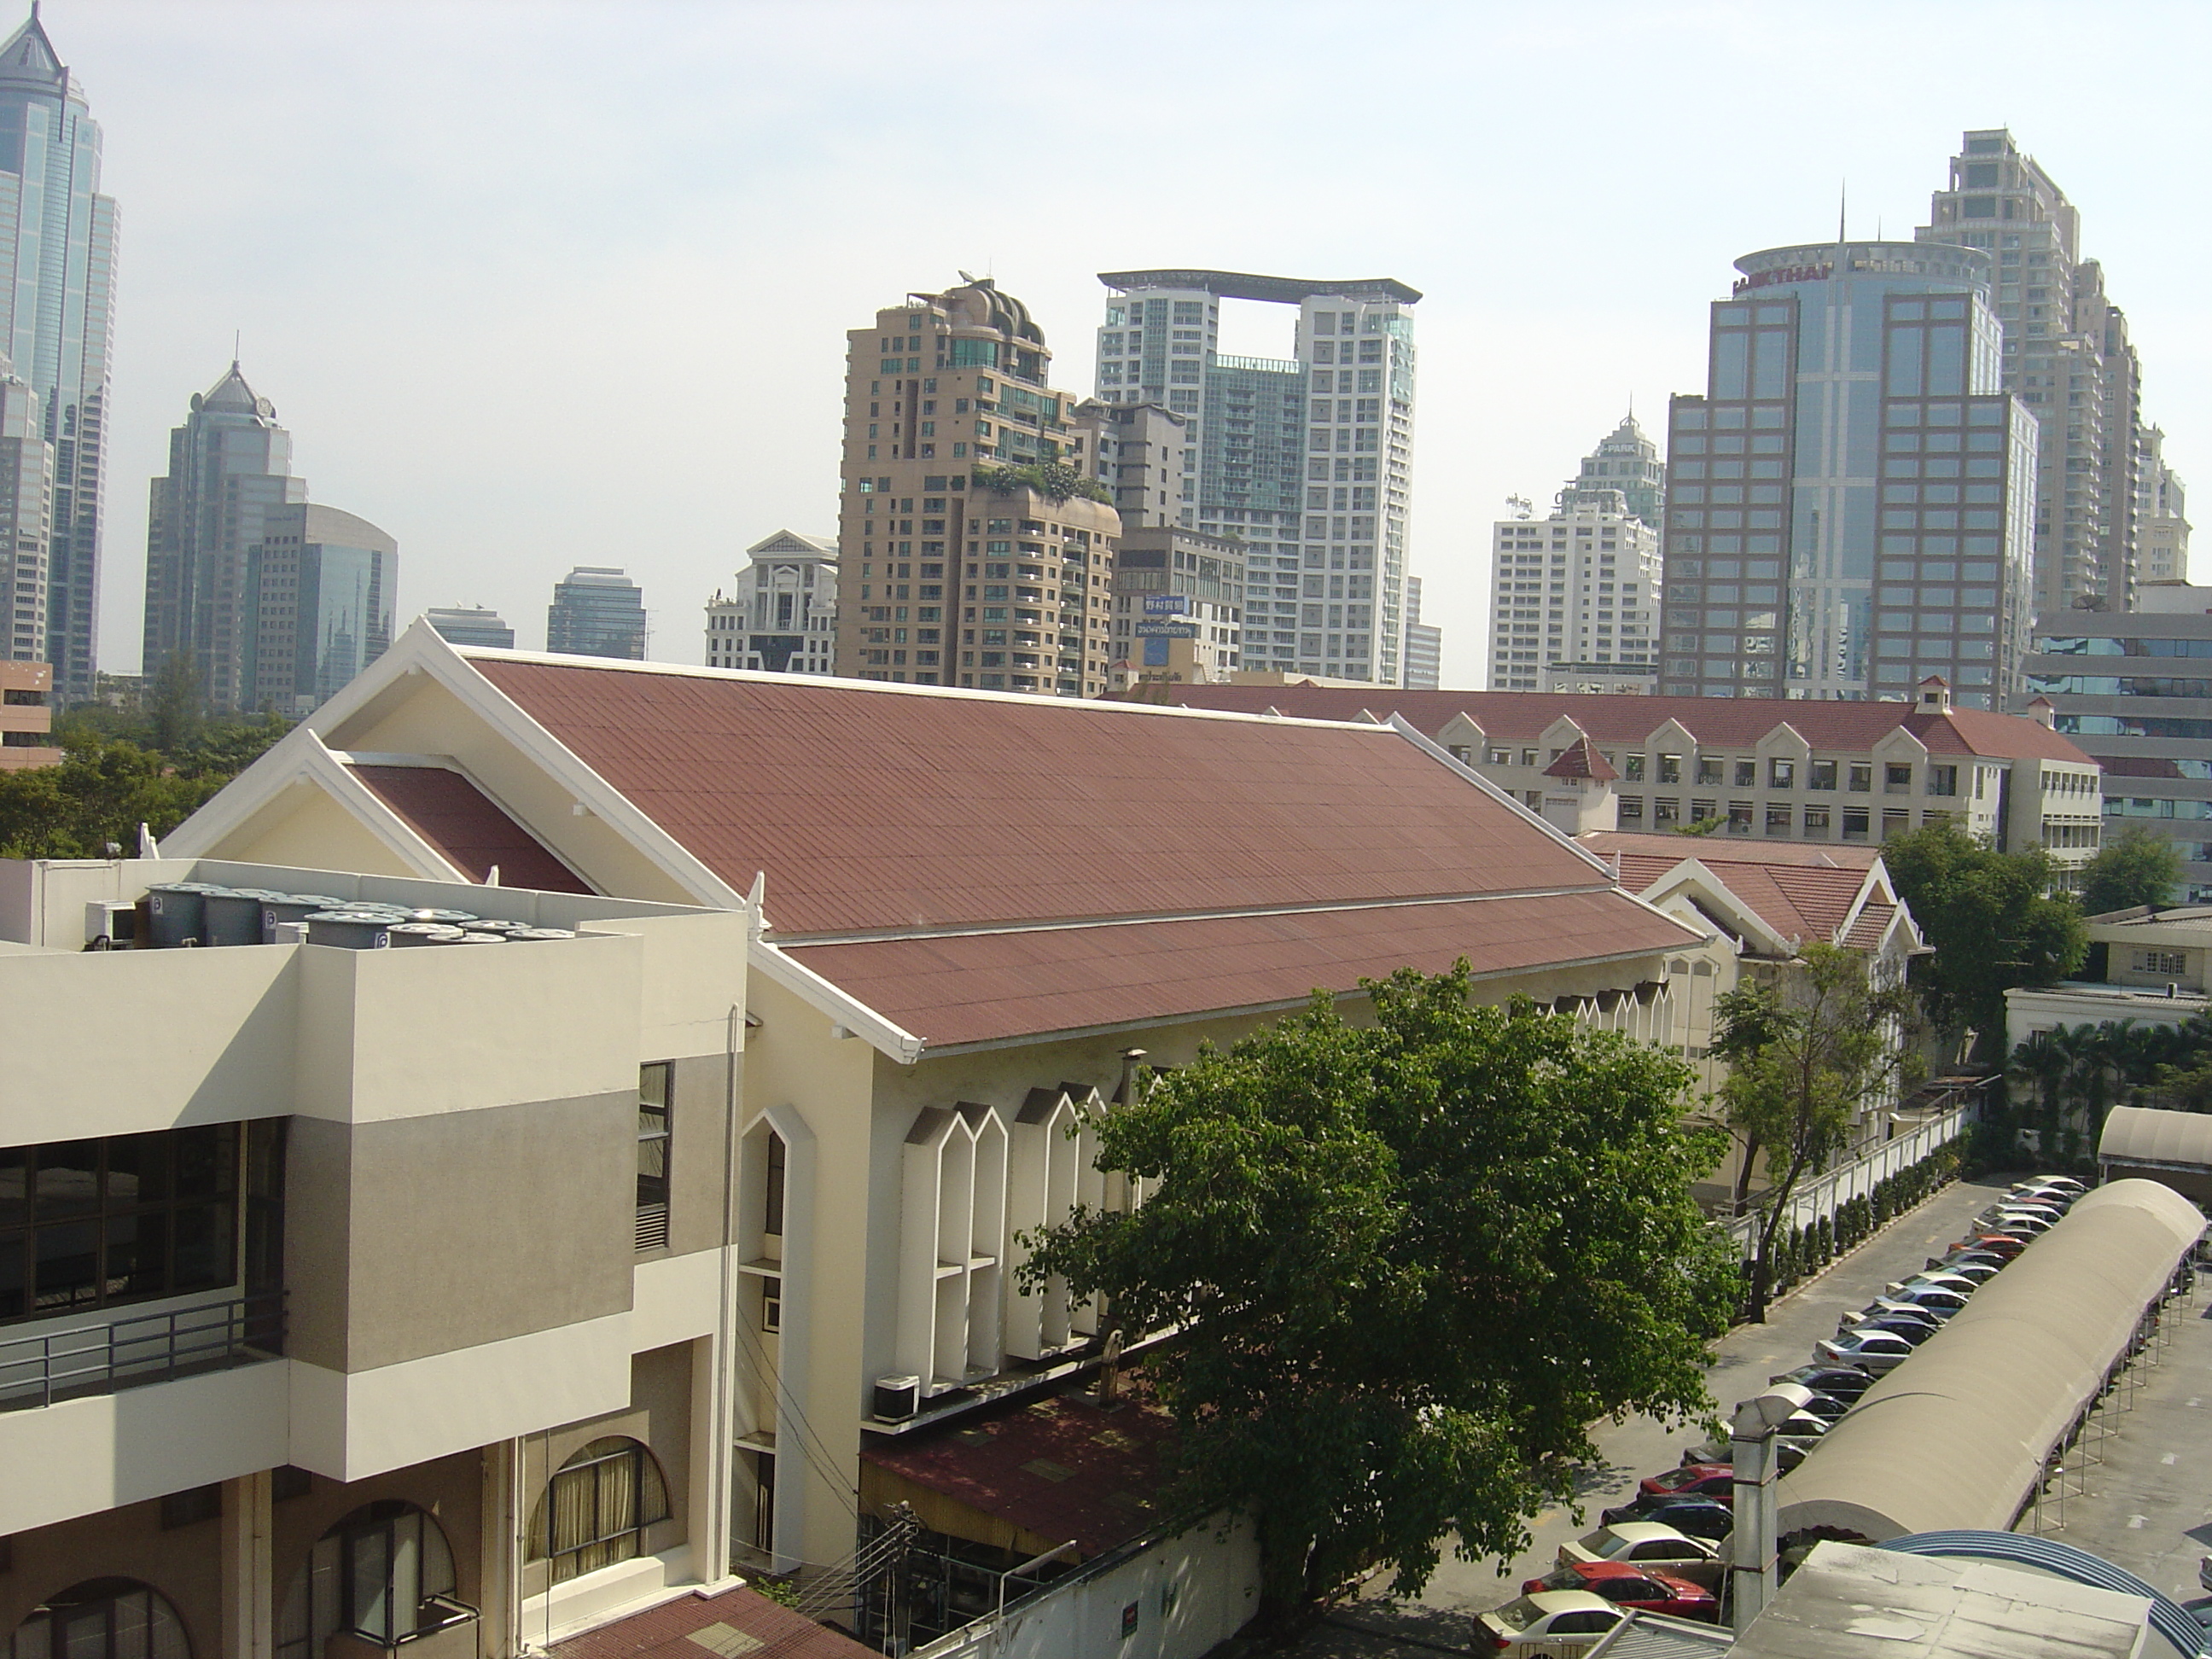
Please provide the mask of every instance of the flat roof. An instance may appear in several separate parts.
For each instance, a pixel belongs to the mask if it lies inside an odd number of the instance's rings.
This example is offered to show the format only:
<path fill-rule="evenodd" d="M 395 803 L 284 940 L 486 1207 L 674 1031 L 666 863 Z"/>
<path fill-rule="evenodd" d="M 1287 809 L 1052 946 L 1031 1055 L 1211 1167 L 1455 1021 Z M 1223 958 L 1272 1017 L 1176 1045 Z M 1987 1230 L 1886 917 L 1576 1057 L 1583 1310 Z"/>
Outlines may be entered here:
<path fill-rule="evenodd" d="M 1123 292 L 1140 289 L 1183 289 L 1207 292 L 1219 297 L 1298 305 L 1310 297 L 1329 296 L 1418 303 L 1423 294 L 1401 282 L 1389 277 L 1325 280 L 1285 277 L 1201 269 L 1161 269 L 1099 273 L 1099 280 L 1110 289 Z"/>

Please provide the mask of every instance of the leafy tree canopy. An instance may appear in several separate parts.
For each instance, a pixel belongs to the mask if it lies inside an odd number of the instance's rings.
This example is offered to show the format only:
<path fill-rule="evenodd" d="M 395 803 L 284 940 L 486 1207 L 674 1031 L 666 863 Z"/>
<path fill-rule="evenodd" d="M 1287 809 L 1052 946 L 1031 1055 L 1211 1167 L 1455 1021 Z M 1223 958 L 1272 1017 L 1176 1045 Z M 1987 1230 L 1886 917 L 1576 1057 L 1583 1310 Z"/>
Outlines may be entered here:
<path fill-rule="evenodd" d="M 1374 1026 L 1348 1024 L 1328 997 L 1223 1052 L 1209 1050 L 1097 1124 L 1100 1166 L 1158 1183 L 1133 1214 L 1083 1213 L 1042 1237 L 1024 1282 L 1063 1274 L 1076 1296 L 1108 1295 L 1113 1323 L 1130 1333 L 1180 1330 L 1150 1368 L 1180 1427 L 1176 1498 L 1202 1512 L 1231 1505 L 1259 1519 L 1269 1607 L 1279 1614 L 1330 1592 L 1366 1562 L 1394 1565 L 1400 1594 L 1425 1583 L 1449 1534 L 1465 1559 L 1517 1553 L 1539 1510 L 1571 1497 L 1573 1466 L 1595 1455 L 1587 1425 L 1632 1410 L 1678 1418 L 1705 1411 L 1705 1340 L 1723 1328 L 1739 1288 L 1734 1250 L 1690 1198 L 1689 1185 L 1717 1163 L 1719 1134 L 1681 1121 L 1691 1073 L 1679 1060 L 1520 1000 L 1509 1008 L 1470 1006 L 1466 962 L 1433 979 L 1407 969 L 1368 986 Z"/>
<path fill-rule="evenodd" d="M 2139 825 L 2124 827 L 2081 870 L 2077 890 L 2081 910 L 2091 916 L 2138 906 L 2168 904 L 2183 876 L 2182 864 L 2173 842 Z"/>
<path fill-rule="evenodd" d="M 1747 977 L 1717 1001 L 1714 1053 L 1731 1067 L 1719 1093 L 1727 1122 L 1745 1143 L 1737 1198 L 1746 1194 L 1753 1158 L 1765 1152 L 1770 1182 L 1765 1217 L 1758 1234 L 1750 1299 L 1754 1316 L 1762 1317 L 1772 1278 L 1775 1246 L 1790 1194 L 1806 1174 L 1820 1170 L 1844 1146 L 1858 1115 L 1918 1075 L 1919 1058 L 1906 1039 L 1914 1000 L 1905 986 L 1875 983 L 1861 953 L 1816 940 L 1778 980 Z"/>
<path fill-rule="evenodd" d="M 1911 975 L 1926 1011 L 1939 1027 L 1954 1033 L 1972 1027 L 2002 1050 L 2005 992 L 2014 986 L 2048 984 L 2074 971 L 2087 951 L 2087 938 L 2080 911 L 2070 899 L 2051 893 L 2055 870 L 2049 854 L 2040 848 L 2002 854 L 1954 823 L 1928 825 L 1885 842 L 1881 854 L 1893 881 L 1934 953 L 1914 960 Z"/>
<path fill-rule="evenodd" d="M 273 717 L 185 723 L 182 748 L 172 755 L 150 745 L 154 721 L 146 717 L 97 707 L 72 712 L 56 723 L 55 739 L 65 754 L 60 765 L 0 773 L 0 856 L 22 858 L 100 857 L 111 844 L 135 856 L 139 823 L 145 823 L 156 836 L 167 833 L 284 733 L 288 723 Z"/>

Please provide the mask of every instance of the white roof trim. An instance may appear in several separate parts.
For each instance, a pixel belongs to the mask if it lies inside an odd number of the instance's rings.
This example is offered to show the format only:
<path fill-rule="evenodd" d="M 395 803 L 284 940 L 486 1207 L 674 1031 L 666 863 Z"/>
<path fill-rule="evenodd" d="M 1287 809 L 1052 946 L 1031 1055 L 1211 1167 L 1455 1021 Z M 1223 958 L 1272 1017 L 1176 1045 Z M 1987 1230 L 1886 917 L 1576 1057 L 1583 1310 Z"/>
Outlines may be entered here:
<path fill-rule="evenodd" d="M 764 939 L 754 941 L 749 956 L 750 964 L 890 1058 L 903 1065 L 912 1065 L 922 1058 L 925 1041 L 900 1027 Z"/>

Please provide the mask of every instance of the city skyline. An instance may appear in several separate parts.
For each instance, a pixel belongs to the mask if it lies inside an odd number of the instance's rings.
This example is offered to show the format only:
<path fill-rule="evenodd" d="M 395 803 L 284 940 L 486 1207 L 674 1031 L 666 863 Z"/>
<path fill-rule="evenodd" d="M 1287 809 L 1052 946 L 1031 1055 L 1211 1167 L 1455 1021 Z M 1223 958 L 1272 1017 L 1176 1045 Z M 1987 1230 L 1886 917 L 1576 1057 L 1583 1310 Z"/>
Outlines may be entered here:
<path fill-rule="evenodd" d="M 819 206 L 855 189 L 878 137 L 903 130 L 937 167 L 1001 118 L 924 106 L 921 88 L 957 43 L 920 41 L 898 72 L 856 65 L 834 43 L 860 12 L 661 7 L 474 10 L 441 23 L 440 52 L 422 55 L 386 9 L 82 6 L 45 15 L 62 57 L 85 78 L 107 135 L 106 188 L 130 210 L 111 429 L 119 479 L 155 473 L 170 411 L 243 327 L 249 356 L 316 437 L 317 483 L 389 526 L 411 550 L 401 619 L 430 605 L 480 602 L 527 618 L 568 564 L 620 556 L 655 599 L 655 629 L 676 657 L 696 651 L 696 611 L 764 525 L 831 523 L 842 331 L 907 283 L 950 283 L 958 265 L 994 270 L 1064 346 L 1062 385 L 1090 384 L 1077 341 L 1098 316 L 1096 273 L 1156 258 L 1256 270 L 1387 270 L 1422 289 L 1423 401 L 1408 568 L 1425 579 L 1425 615 L 1443 627 L 1446 683 L 1476 683 L 1487 602 L 1485 536 L 1505 495 L 1545 487 L 1596 424 L 1698 385 L 1705 302 L 1742 248 L 1780 245 L 1833 218 L 1836 191 L 1849 179 L 1853 234 L 1910 237 L 1965 130 L 2003 123 L 2068 191 L 2145 358 L 2144 406 L 2183 477 L 2202 471 L 2198 383 L 2212 359 L 2191 284 L 2200 228 L 2164 210 L 2140 148 L 2199 143 L 2204 119 L 2165 100 L 2122 131 L 2024 46 L 2033 31 L 1988 35 L 1966 18 L 1925 20 L 1927 53 L 1894 58 L 1879 12 L 1832 27 L 1724 8 L 1665 19 L 1611 6 L 1533 21 L 1493 9 L 1402 11 L 1378 37 L 1315 51 L 1322 14 L 1252 32 L 1230 7 L 1191 15 L 1192 45 L 1244 54 L 1255 70 L 1201 114 L 1199 135 L 1248 181 L 1234 196 L 1163 191 L 1141 216 L 1006 202 L 989 222 L 916 226 L 897 246 Z M 1375 176 L 1352 149 L 1285 170 L 1300 90 L 1386 58 L 1402 81 L 1393 147 L 1425 159 Z M 1740 93 L 1677 118 L 1668 187 L 1615 205 L 1604 258 L 1565 252 L 1577 182 L 1643 137 L 1651 111 L 1728 65 Z M 1529 143 L 1534 94 L 1509 88 L 1472 105 L 1438 77 L 1472 49 L 1486 56 L 1571 49 L 1595 89 L 1586 119 Z M 1121 84 L 1074 17 L 1028 22 L 1055 80 L 1021 100 L 1100 100 L 1132 119 L 1174 99 Z M 580 340 L 657 411 L 650 432 L 587 434 L 562 415 L 576 354 L 542 350 L 546 337 Z M 477 435 L 445 455 L 419 453 L 404 371 L 428 372 L 469 404 Z M 1805 131 L 1783 65 L 1814 56 L 1868 90 L 1850 121 Z M 2115 50 L 2185 52 L 2206 27 L 2181 9 L 2139 8 L 2113 23 Z M 101 660 L 127 671 L 139 633 L 133 572 L 109 573 Z M 223 98 L 254 100 L 287 143 L 204 121 Z M 472 109 L 487 134 L 466 176 L 450 169 L 451 110 Z M 1224 309 L 1222 349 L 1267 353 L 1267 324 Z M 1787 155 L 1742 155 L 1728 134 L 1784 122 Z M 757 374 L 783 389 L 772 405 L 733 410 L 726 385 Z M 802 112 L 849 111 L 839 143 L 799 142 Z M 1381 200 L 1348 216 L 1304 209 L 1354 187 Z M 575 216 L 577 156 L 605 214 Z M 647 471 L 672 483 L 646 501 L 615 482 Z M 250 167 L 264 188 L 229 187 Z"/>

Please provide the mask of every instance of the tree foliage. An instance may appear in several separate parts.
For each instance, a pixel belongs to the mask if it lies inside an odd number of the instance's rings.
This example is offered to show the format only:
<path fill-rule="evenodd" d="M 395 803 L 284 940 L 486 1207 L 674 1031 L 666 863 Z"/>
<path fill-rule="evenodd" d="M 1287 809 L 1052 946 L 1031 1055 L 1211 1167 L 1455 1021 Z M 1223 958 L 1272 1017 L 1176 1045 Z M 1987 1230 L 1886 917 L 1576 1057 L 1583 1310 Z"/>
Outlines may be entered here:
<path fill-rule="evenodd" d="M 1769 1176 L 1765 1216 L 1758 1230 L 1750 1296 L 1753 1317 L 1761 1318 L 1774 1276 L 1776 1240 L 1799 1180 L 1822 1169 L 1844 1146 L 1857 1115 L 1917 1076 L 1918 1056 L 1905 1037 L 1914 1011 L 1912 994 L 1903 985 L 1875 983 L 1863 955 L 1822 940 L 1804 946 L 1801 962 L 1774 980 L 1747 978 L 1717 1000 L 1714 1054 L 1730 1066 L 1719 1094 L 1726 1121 L 1745 1145 L 1737 1199 L 1744 1199 L 1753 1160 L 1764 1152 Z"/>
<path fill-rule="evenodd" d="M 2130 825 L 2111 836 L 2081 870 L 2077 889 L 2081 908 L 2087 915 L 2095 915 L 2139 906 L 2163 906 L 2169 903 L 2184 872 L 2174 843 L 2140 825 Z"/>
<path fill-rule="evenodd" d="M 976 466 L 972 477 L 976 486 L 1006 495 L 1018 488 L 1028 488 L 1054 501 L 1063 501 L 1073 496 L 1111 504 L 1113 498 L 1111 489 L 1076 466 L 1061 461 Z"/>
<path fill-rule="evenodd" d="M 1933 951 L 1912 963 L 1911 980 L 1929 1017 L 1945 1031 L 1977 1030 L 1984 1047 L 2002 1053 L 2005 990 L 2016 986 L 2053 983 L 2079 966 L 2088 943 L 2080 911 L 2069 899 L 2052 893 L 2054 866 L 2043 848 L 2002 854 L 1954 823 L 1928 825 L 1884 843 L 1883 862 Z"/>
<path fill-rule="evenodd" d="M 1158 1184 L 1133 1214 L 1084 1212 L 1042 1238 L 1024 1282 L 1063 1275 L 1076 1296 L 1103 1291 L 1124 1331 L 1180 1331 L 1150 1367 L 1180 1429 L 1174 1498 L 1201 1513 L 1229 1505 L 1258 1518 L 1269 1608 L 1279 1614 L 1333 1591 L 1367 1563 L 1393 1565 L 1400 1594 L 1425 1583 L 1452 1533 L 1464 1559 L 1517 1553 L 1539 1510 L 1571 1497 L 1573 1466 L 1594 1455 L 1588 1425 L 1629 1411 L 1684 1417 L 1706 1409 L 1705 1340 L 1723 1329 L 1739 1287 L 1733 1253 L 1688 1194 L 1717 1160 L 1719 1136 L 1680 1121 L 1691 1073 L 1679 1060 L 1520 1000 L 1508 1009 L 1470 1006 L 1466 962 L 1433 979 L 1407 969 L 1368 986 L 1374 1026 L 1348 1024 L 1329 1000 L 1159 1079 L 1147 1094 L 1098 1121 L 1099 1165 Z"/>
<path fill-rule="evenodd" d="M 135 856 L 139 823 L 145 823 L 157 837 L 173 829 L 289 728 L 275 717 L 191 723 L 183 749 L 171 754 L 149 744 L 156 722 L 148 716 L 95 708 L 72 712 L 55 725 L 55 739 L 65 757 L 58 765 L 0 773 L 0 856 L 21 858 L 102 857 L 111 845 Z"/>

